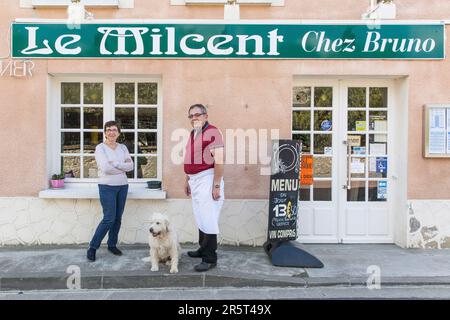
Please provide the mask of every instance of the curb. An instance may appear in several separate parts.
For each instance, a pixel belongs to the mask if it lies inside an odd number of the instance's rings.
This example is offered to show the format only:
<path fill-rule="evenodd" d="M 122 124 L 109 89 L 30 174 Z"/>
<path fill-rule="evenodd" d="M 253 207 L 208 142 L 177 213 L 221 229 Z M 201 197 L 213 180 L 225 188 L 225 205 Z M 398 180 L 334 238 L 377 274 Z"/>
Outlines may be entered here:
<path fill-rule="evenodd" d="M 265 277 L 254 278 L 256 277 L 224 275 L 202 273 L 182 274 L 175 275 L 167 274 L 150 275 L 141 273 L 119 274 L 112 272 L 101 274 L 84 275 L 80 281 L 80 289 L 126 289 L 153 288 L 157 289 L 170 288 L 235 288 L 255 288 L 262 287 L 285 288 L 289 287 L 304 288 L 333 287 L 366 287 L 367 278 L 347 278 L 343 277 L 309 278 L 275 277 L 271 279 Z M 37 274 L 30 276 L 21 276 L 0 278 L 0 292 L 11 291 L 54 290 L 75 290 L 67 286 L 73 284 L 69 279 L 69 275 L 65 274 L 52 275 L 46 274 Z M 450 277 L 423 277 L 419 278 L 405 277 L 392 277 L 382 279 L 380 287 L 407 286 L 450 286 Z"/>
<path fill-rule="evenodd" d="M 306 283 L 303 279 L 297 280 L 259 279 L 251 278 L 235 277 L 220 275 L 198 274 L 172 275 L 150 275 L 146 274 L 136 275 L 125 275 L 103 274 L 101 275 L 89 275 L 83 276 L 80 280 L 80 289 L 126 289 L 149 288 L 210 288 L 233 287 L 239 288 L 248 287 L 306 287 Z M 65 275 L 13 277 L 4 278 L 0 278 L 0 292 L 9 291 L 52 290 L 69 289 L 68 284 L 73 286 L 73 281 L 68 280 L 70 275 Z"/>

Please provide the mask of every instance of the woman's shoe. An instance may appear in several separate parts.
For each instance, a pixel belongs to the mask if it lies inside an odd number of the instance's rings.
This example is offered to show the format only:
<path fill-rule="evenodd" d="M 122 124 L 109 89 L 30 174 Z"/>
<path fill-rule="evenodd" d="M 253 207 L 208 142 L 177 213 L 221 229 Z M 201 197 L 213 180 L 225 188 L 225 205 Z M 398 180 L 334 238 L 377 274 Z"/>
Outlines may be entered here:
<path fill-rule="evenodd" d="M 115 255 L 120 256 L 122 255 L 122 252 L 116 247 L 108 247 L 108 251 L 109 251 Z"/>
<path fill-rule="evenodd" d="M 87 259 L 91 261 L 95 261 L 96 259 L 96 249 L 90 248 L 87 251 Z"/>

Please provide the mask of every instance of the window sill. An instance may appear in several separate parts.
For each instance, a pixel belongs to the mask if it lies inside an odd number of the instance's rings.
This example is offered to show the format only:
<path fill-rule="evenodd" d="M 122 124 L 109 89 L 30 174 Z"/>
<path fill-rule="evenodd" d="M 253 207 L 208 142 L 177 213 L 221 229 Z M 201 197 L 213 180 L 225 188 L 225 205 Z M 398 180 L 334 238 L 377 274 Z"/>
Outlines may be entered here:
<path fill-rule="evenodd" d="M 85 0 L 82 2 L 86 8 L 116 8 L 120 9 L 127 8 L 134 8 L 134 0 Z M 34 9 L 43 8 L 59 7 L 61 8 L 66 7 L 72 2 L 69 0 L 20 0 L 20 8 L 36 8 Z"/>
<path fill-rule="evenodd" d="M 80 186 L 73 184 L 66 183 L 64 188 L 58 189 L 48 189 L 40 191 L 38 197 L 44 199 L 99 199 L 99 195 L 98 188 L 96 184 L 92 184 Z M 155 190 L 149 189 L 143 184 L 138 184 L 136 185 L 130 184 L 129 187 L 127 199 L 166 199 L 166 191 L 162 190 Z"/>
<path fill-rule="evenodd" d="M 223 5 L 227 4 L 227 0 L 171 0 L 171 5 L 219 5 L 217 4 Z M 237 0 L 237 4 L 240 5 L 263 5 L 280 6 L 284 6 L 284 1 L 286 0 Z"/>

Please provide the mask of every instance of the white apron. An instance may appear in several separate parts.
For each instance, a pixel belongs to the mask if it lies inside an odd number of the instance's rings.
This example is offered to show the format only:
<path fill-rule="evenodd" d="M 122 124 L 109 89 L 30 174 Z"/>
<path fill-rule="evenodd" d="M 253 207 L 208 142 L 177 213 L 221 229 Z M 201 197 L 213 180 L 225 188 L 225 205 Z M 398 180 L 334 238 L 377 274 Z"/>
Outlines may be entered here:
<path fill-rule="evenodd" d="M 208 169 L 193 175 L 190 174 L 188 182 L 190 187 L 193 207 L 193 211 L 197 226 L 201 231 L 207 234 L 219 234 L 219 218 L 224 199 L 224 183 L 222 178 L 220 190 L 220 197 L 217 201 L 212 198 L 212 191 L 214 179 L 214 169 Z"/>

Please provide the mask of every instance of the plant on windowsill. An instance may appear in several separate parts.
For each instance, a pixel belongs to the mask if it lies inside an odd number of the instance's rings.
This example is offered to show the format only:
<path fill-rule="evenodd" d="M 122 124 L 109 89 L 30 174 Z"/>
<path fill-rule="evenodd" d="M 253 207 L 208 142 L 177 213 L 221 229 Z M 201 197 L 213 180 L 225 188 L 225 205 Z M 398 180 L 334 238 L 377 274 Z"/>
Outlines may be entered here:
<path fill-rule="evenodd" d="M 53 174 L 50 181 L 51 188 L 59 189 L 64 187 L 65 172 L 61 172 L 60 174 Z"/>

